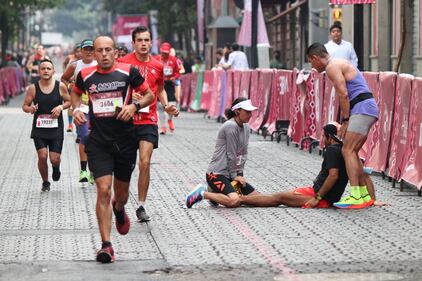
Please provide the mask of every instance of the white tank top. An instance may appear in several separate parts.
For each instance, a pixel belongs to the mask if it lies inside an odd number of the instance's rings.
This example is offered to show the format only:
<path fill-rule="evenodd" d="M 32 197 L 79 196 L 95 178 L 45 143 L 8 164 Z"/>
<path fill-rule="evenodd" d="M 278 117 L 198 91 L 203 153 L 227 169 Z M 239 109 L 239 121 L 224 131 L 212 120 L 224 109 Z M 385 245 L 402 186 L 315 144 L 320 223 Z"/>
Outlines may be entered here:
<path fill-rule="evenodd" d="M 90 63 L 84 63 L 82 59 L 75 61 L 76 65 L 74 73 L 75 82 L 76 80 L 76 78 L 79 72 L 84 68 L 97 65 L 97 61 L 95 60 L 94 60 Z"/>

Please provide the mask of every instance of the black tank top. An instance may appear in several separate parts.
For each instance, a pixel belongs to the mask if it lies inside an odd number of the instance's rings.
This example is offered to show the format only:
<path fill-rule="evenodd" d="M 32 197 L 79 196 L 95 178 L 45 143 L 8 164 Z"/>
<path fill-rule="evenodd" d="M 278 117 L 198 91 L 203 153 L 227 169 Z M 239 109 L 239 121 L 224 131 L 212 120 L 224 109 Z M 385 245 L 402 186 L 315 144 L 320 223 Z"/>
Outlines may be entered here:
<path fill-rule="evenodd" d="M 63 117 L 62 112 L 59 117 L 60 118 L 54 119 L 51 118 L 51 110 L 55 107 L 63 104 L 63 99 L 60 93 L 59 87 L 61 82 L 55 80 L 55 85 L 52 92 L 47 94 L 42 92 L 39 85 L 39 82 L 35 83 L 35 90 L 36 88 L 35 97 L 33 103 L 38 105 L 38 110 L 34 114 L 32 130 L 31 134 L 31 138 L 37 138 L 52 139 L 63 138 Z"/>

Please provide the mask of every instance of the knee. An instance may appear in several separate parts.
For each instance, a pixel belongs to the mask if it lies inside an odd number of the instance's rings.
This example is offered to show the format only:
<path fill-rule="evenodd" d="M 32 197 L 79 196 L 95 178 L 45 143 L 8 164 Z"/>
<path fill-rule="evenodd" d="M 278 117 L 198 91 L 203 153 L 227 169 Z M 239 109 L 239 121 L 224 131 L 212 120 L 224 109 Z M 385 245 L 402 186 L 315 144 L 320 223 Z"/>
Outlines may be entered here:
<path fill-rule="evenodd" d="M 112 193 L 111 191 L 111 187 L 106 185 L 98 185 L 97 188 L 97 199 L 102 203 L 108 204 L 110 202 Z"/>
<path fill-rule="evenodd" d="M 50 160 L 50 161 L 52 165 L 53 166 L 55 167 L 60 165 L 60 156 L 55 156 L 57 157 L 52 157 Z"/>
<path fill-rule="evenodd" d="M 47 154 L 41 153 L 43 154 L 39 154 L 38 157 L 39 162 L 46 162 L 47 160 L 47 156 L 48 158 Z"/>
<path fill-rule="evenodd" d="M 238 197 L 236 198 L 230 198 L 227 206 L 229 208 L 235 208 L 240 206 L 241 202 L 240 198 Z"/>

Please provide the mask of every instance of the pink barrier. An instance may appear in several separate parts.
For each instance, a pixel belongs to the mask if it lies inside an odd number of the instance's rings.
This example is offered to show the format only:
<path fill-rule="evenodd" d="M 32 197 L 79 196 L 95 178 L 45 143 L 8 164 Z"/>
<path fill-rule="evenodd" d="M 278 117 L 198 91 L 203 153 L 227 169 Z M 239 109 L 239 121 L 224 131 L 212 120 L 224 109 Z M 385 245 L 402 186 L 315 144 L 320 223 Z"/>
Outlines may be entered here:
<path fill-rule="evenodd" d="M 324 76 L 324 93 L 322 109 L 321 124 L 326 124 L 332 122 L 336 122 L 338 121 L 339 109 L 339 99 L 334 87 L 330 79 L 325 75 Z M 320 142 L 320 148 L 324 148 L 324 145 L 322 136 L 321 135 Z"/>
<path fill-rule="evenodd" d="M 388 175 L 396 180 L 401 177 L 404 157 L 409 142 L 408 139 L 409 116 L 411 101 L 413 75 L 402 74 L 398 76 L 396 86 L 396 93 L 394 117 L 390 151 Z"/>
<path fill-rule="evenodd" d="M 415 78 L 413 81 L 412 90 L 412 94 L 409 125 L 409 129 L 408 148 L 405 155 L 402 168 L 402 174 L 401 179 L 407 182 L 416 186 L 420 191 L 422 186 L 422 113 L 422 78 Z"/>
<path fill-rule="evenodd" d="M 190 107 L 195 98 L 196 94 L 196 90 L 198 77 L 198 73 L 191 73 L 190 90 L 190 94 L 187 100 L 187 107 L 190 111 Z"/>
<path fill-rule="evenodd" d="M 221 104 L 222 92 L 225 89 L 222 89 L 222 76 L 225 75 L 225 71 L 221 70 L 215 70 L 217 71 L 213 71 L 214 76 L 213 79 L 213 93 L 208 113 L 208 117 L 215 118 L 219 117 Z"/>
<path fill-rule="evenodd" d="M 231 105 L 234 98 L 233 97 L 233 89 L 234 85 L 233 76 L 233 72 L 234 71 L 230 70 L 226 72 L 226 81 L 227 85 L 226 90 L 224 102 L 224 108 L 226 108 L 230 106 Z"/>
<path fill-rule="evenodd" d="M 319 73 L 313 70 L 310 74 L 310 76 L 307 81 L 307 94 L 305 99 L 304 108 L 305 123 L 304 136 L 309 137 L 316 140 L 320 140 L 322 136 L 321 131 L 322 131 L 323 123 L 321 122 L 322 116 L 324 88 L 324 74 Z"/>
<path fill-rule="evenodd" d="M 303 112 L 301 106 L 302 99 L 304 98 L 299 88 L 296 84 L 298 74 L 298 70 L 294 68 L 292 78 L 292 91 L 290 113 L 290 122 L 288 134 L 291 138 L 293 143 L 299 144 L 303 135 L 304 121 L 304 117 Z"/>
<path fill-rule="evenodd" d="M 379 119 L 372 128 L 372 133 L 371 138 L 368 138 L 367 143 L 368 153 L 365 158 L 365 165 L 372 168 L 374 171 L 381 172 L 386 171 L 390 140 L 391 138 L 391 133 L 394 104 L 395 92 L 391 90 L 395 88 L 396 84 L 397 74 L 393 72 L 381 72 L 379 75 L 379 90 L 375 96 L 376 97 L 379 109 Z"/>
<path fill-rule="evenodd" d="M 191 74 L 186 74 L 181 76 L 181 107 L 187 109 L 189 106 L 188 102 L 189 100 L 191 85 Z"/>
<path fill-rule="evenodd" d="M 250 95 L 250 90 L 252 71 L 250 70 L 246 71 L 243 71 L 241 75 L 241 79 L 239 91 L 239 96 L 248 98 Z"/>
<path fill-rule="evenodd" d="M 372 149 L 375 145 L 375 139 L 377 139 L 378 133 L 378 122 L 374 124 L 369 132 L 367 139 L 365 143 L 359 152 L 359 157 L 365 160 L 367 160 L 368 156 L 369 158 L 372 152 Z M 372 94 L 373 94 L 379 108 L 379 74 L 375 72 L 364 72 L 363 75 L 365 79 Z M 369 164 L 364 164 L 367 165 Z"/>
<path fill-rule="evenodd" d="M 264 127 L 268 129 L 267 130 L 271 135 L 276 129 L 276 120 L 289 120 L 290 114 L 289 115 L 291 96 L 292 71 L 288 70 L 278 70 L 273 74 L 271 99 L 269 107 L 268 119 Z"/>
<path fill-rule="evenodd" d="M 252 130 L 257 131 L 264 125 L 268 118 L 269 107 L 270 109 L 269 103 L 271 98 L 272 88 L 272 82 L 274 71 L 269 69 L 259 70 L 258 91 L 251 91 L 251 98 L 252 103 L 259 108 L 252 113 L 252 117 L 249 123 Z"/>
<path fill-rule="evenodd" d="M 200 108 L 208 111 L 210 108 L 211 101 L 214 89 L 213 80 L 214 82 L 214 76 L 213 71 L 205 71 L 204 74 L 204 79 L 202 89 L 201 103 Z"/>
<path fill-rule="evenodd" d="M 233 84 L 232 88 L 233 100 L 234 100 L 240 96 L 240 87 L 242 79 L 242 73 L 244 72 L 237 70 L 233 70 Z"/>

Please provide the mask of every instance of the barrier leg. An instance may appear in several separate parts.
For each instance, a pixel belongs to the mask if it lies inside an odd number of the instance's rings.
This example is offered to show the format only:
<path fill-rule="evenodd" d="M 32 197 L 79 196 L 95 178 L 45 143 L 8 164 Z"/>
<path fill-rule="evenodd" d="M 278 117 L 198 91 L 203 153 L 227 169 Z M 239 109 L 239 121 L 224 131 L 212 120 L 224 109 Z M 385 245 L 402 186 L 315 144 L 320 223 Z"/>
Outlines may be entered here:
<path fill-rule="evenodd" d="M 400 191 L 403 192 L 404 188 L 404 181 L 402 181 L 404 180 L 400 181 Z"/>

